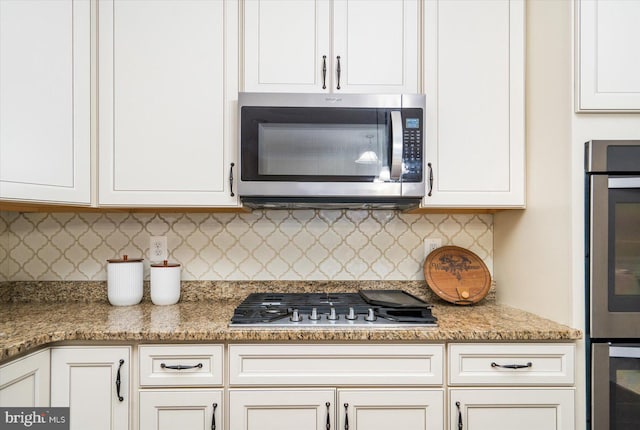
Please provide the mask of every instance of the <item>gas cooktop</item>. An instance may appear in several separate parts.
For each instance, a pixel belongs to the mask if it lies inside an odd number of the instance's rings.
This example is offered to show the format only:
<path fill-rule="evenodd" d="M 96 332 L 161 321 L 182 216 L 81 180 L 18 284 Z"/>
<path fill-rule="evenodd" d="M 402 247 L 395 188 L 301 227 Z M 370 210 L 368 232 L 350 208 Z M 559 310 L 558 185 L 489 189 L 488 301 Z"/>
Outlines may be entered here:
<path fill-rule="evenodd" d="M 431 314 L 431 305 L 401 290 L 364 290 L 357 293 L 252 293 L 237 307 L 231 320 L 230 327 L 325 327 L 437 327 L 437 319 Z"/>

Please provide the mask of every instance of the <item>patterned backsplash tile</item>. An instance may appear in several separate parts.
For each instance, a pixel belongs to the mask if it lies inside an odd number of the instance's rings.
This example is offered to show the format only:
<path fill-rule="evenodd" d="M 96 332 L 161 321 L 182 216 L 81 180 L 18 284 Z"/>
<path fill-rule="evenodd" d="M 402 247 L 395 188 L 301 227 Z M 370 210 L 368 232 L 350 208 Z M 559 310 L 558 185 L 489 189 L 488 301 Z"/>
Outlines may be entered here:
<path fill-rule="evenodd" d="M 145 278 L 148 278 L 149 236 L 167 236 L 170 261 L 182 264 L 182 280 L 421 280 L 424 257 L 423 240 L 428 237 L 441 237 L 444 245 L 450 244 L 470 249 L 478 255 L 493 273 L 493 216 L 489 214 L 463 215 L 438 214 L 416 215 L 374 210 L 263 210 L 246 214 L 224 213 L 35 213 L 0 212 L 0 281 L 106 280 L 106 260 L 124 255 L 145 258 Z"/>

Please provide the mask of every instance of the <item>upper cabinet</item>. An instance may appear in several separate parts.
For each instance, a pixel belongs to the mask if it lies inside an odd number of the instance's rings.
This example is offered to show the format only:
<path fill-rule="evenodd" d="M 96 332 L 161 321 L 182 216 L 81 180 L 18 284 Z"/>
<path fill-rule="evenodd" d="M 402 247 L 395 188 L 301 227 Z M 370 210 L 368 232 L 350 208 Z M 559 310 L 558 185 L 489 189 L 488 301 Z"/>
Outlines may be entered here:
<path fill-rule="evenodd" d="M 76 204 L 91 204 L 91 140 L 90 132 L 91 110 L 91 3 L 84 0 L 53 0 L 44 2 L 36 0 L 2 0 L 0 4 L 0 200 Z"/>
<path fill-rule="evenodd" d="M 525 197 L 524 61 L 525 41 L 524 0 L 431 0 L 425 2 L 424 78 L 427 107 L 426 119 L 427 193 L 422 204 L 426 207 L 469 208 L 510 208 L 524 207 Z"/>
<path fill-rule="evenodd" d="M 640 41 L 640 2 L 624 0 L 578 0 L 578 21 L 578 71 L 577 110 L 586 112 L 591 111 L 640 111 L 640 57 L 637 52 Z"/>
<path fill-rule="evenodd" d="M 160 206 L 165 207 L 238 206 L 238 199 L 233 189 L 235 155 L 238 66 L 238 2 L 234 0 L 127 0 L 102 0 L 98 2 L 99 78 L 99 204 L 103 206 Z"/>
<path fill-rule="evenodd" d="M 374 2 L 363 0 L 251 0 L 244 3 L 244 91 L 251 92 L 414 93 L 419 92 L 419 8 L 417 0 L 379 0 Z"/>

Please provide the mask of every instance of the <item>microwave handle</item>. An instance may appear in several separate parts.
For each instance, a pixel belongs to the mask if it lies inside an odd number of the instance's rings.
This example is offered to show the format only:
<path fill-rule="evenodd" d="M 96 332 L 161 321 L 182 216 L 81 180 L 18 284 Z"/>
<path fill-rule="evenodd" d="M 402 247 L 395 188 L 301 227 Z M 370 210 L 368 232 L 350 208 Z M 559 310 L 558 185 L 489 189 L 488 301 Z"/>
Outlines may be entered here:
<path fill-rule="evenodd" d="M 392 148 L 391 152 L 390 173 L 390 178 L 393 180 L 399 180 L 402 173 L 402 161 L 403 139 L 402 117 L 400 111 L 391 111 L 391 142 Z"/>

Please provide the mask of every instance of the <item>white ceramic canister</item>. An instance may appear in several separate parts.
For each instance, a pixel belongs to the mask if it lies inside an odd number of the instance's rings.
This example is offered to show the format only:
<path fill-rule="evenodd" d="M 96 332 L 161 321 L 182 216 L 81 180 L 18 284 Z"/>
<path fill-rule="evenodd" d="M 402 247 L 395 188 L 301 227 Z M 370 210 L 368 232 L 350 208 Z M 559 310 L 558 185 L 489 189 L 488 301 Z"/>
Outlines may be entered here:
<path fill-rule="evenodd" d="M 159 305 L 169 305 L 177 303 L 180 298 L 180 281 L 181 273 L 180 264 L 170 263 L 166 260 L 159 264 L 152 264 L 150 268 L 151 299 L 154 304 Z"/>
<path fill-rule="evenodd" d="M 107 260 L 107 276 L 108 298 L 109 302 L 115 306 L 126 306 L 138 304 L 141 300 L 143 296 L 143 259 L 130 259 L 125 254 L 122 259 L 113 259 Z"/>

